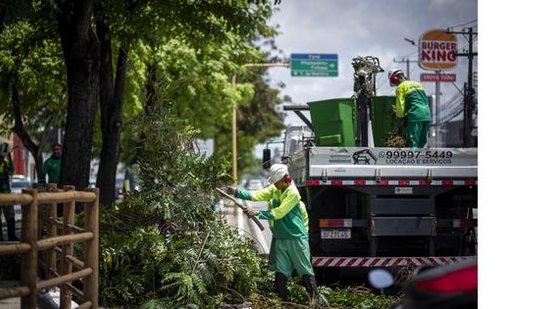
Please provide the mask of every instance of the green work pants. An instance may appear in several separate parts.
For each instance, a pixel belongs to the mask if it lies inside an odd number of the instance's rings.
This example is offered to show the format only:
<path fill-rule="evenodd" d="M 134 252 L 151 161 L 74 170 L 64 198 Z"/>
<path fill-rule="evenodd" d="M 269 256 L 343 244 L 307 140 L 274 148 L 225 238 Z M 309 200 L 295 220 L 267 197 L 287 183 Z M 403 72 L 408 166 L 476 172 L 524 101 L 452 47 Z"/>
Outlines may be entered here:
<path fill-rule="evenodd" d="M 430 121 L 408 121 L 407 138 L 408 146 L 412 148 L 423 148 L 427 142 L 428 135 L 430 126 Z"/>
<path fill-rule="evenodd" d="M 289 278 L 291 275 L 294 268 L 300 276 L 307 275 L 314 276 L 314 273 L 310 259 L 310 252 L 307 238 L 279 239 L 273 238 L 269 261 L 271 270 L 282 273 Z"/>

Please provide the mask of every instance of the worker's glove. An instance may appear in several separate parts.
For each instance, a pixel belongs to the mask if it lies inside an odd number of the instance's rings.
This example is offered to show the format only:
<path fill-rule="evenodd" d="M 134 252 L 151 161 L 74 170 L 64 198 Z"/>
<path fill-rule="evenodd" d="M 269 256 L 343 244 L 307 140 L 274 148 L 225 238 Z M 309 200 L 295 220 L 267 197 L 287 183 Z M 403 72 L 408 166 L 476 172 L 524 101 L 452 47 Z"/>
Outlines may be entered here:
<path fill-rule="evenodd" d="M 224 191 L 228 194 L 232 196 L 236 196 L 236 190 L 235 188 L 230 186 L 226 186 L 225 188 L 224 186 Z"/>
<path fill-rule="evenodd" d="M 249 207 L 250 208 L 246 208 L 245 211 L 248 215 L 252 216 L 256 216 L 258 213 L 259 212 L 254 209 Z"/>
<path fill-rule="evenodd" d="M 402 118 L 396 118 L 395 125 L 397 129 L 400 129 L 402 126 Z"/>
<path fill-rule="evenodd" d="M 407 115 L 406 117 L 400 118 L 396 118 L 396 126 L 397 128 L 406 127 L 407 125 L 407 121 L 408 123 Z"/>

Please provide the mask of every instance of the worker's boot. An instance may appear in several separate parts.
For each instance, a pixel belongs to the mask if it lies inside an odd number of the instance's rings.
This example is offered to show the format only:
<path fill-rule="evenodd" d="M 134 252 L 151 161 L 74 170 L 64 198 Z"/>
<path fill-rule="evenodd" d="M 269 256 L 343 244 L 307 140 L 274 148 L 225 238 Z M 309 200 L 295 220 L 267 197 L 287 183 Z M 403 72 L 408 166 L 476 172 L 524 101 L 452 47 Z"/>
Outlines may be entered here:
<path fill-rule="evenodd" d="M 18 241 L 20 240 L 16 237 L 15 230 L 15 218 L 9 218 L 5 221 L 7 221 L 7 225 L 8 239 L 10 241 Z"/>
<path fill-rule="evenodd" d="M 316 281 L 314 276 L 307 275 L 303 275 L 302 278 L 302 283 L 306 289 L 307 292 L 311 299 L 313 299 L 317 294 L 317 288 Z"/>
<path fill-rule="evenodd" d="M 288 282 L 287 276 L 282 273 L 276 272 L 275 275 L 275 291 L 281 300 L 286 301 L 288 300 L 287 287 L 287 280 Z"/>

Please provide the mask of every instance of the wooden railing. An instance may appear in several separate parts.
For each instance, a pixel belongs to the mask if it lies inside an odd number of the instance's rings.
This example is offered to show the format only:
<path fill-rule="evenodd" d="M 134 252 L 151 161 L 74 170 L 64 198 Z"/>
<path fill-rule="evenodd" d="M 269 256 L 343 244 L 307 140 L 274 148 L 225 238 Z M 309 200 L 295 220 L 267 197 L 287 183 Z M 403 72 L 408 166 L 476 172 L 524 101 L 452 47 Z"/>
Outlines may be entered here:
<path fill-rule="evenodd" d="M 63 190 L 53 188 L 50 192 L 39 192 L 35 189 L 25 190 L 20 194 L 6 193 L 0 195 L 0 207 L 16 204 L 20 204 L 22 212 L 21 237 L 21 242 L 0 242 L 0 255 L 21 254 L 20 286 L 13 288 L 0 288 L 0 299 L 16 297 L 21 297 L 21 308 L 37 308 L 37 301 L 38 291 L 56 286 L 60 286 L 60 309 L 71 308 L 71 301 L 73 294 L 81 301 L 80 308 L 98 308 L 98 262 L 99 232 L 99 189 L 87 189 L 83 191 L 75 191 L 74 186 L 64 186 Z M 47 251 L 46 279 L 38 282 L 38 251 Z M 39 217 L 41 207 L 48 207 L 48 219 L 41 222 L 47 222 L 48 230 L 46 238 L 42 238 L 39 226 L 41 221 Z M 84 227 L 79 227 L 74 224 L 76 202 L 84 203 Z M 73 246 L 74 242 L 83 242 L 83 257 L 81 261 L 73 255 Z M 57 214 L 57 203 L 63 203 L 63 221 L 59 220 Z M 82 279 L 83 290 L 78 289 L 71 282 Z M 62 272 L 57 272 L 58 254 Z M 63 235 L 57 235 L 58 227 L 62 227 Z M 77 269 L 74 273 L 73 266 Z"/>

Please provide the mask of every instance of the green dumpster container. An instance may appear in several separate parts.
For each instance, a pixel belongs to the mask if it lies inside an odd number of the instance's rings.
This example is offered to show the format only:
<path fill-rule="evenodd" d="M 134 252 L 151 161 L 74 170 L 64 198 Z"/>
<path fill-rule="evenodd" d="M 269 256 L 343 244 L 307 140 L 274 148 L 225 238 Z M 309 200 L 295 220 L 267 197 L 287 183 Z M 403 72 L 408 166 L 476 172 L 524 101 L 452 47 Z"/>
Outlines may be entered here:
<path fill-rule="evenodd" d="M 389 133 L 393 132 L 396 128 L 395 115 L 392 108 L 395 103 L 396 97 L 394 96 L 378 96 L 373 98 L 372 111 L 372 123 L 374 143 L 375 147 L 384 147 L 384 145 Z"/>
<path fill-rule="evenodd" d="M 355 146 L 355 132 L 356 128 L 355 113 L 355 101 L 351 98 L 339 98 L 335 99 L 325 100 L 320 101 L 308 102 L 312 123 L 314 128 L 316 145 L 320 146 Z"/>

